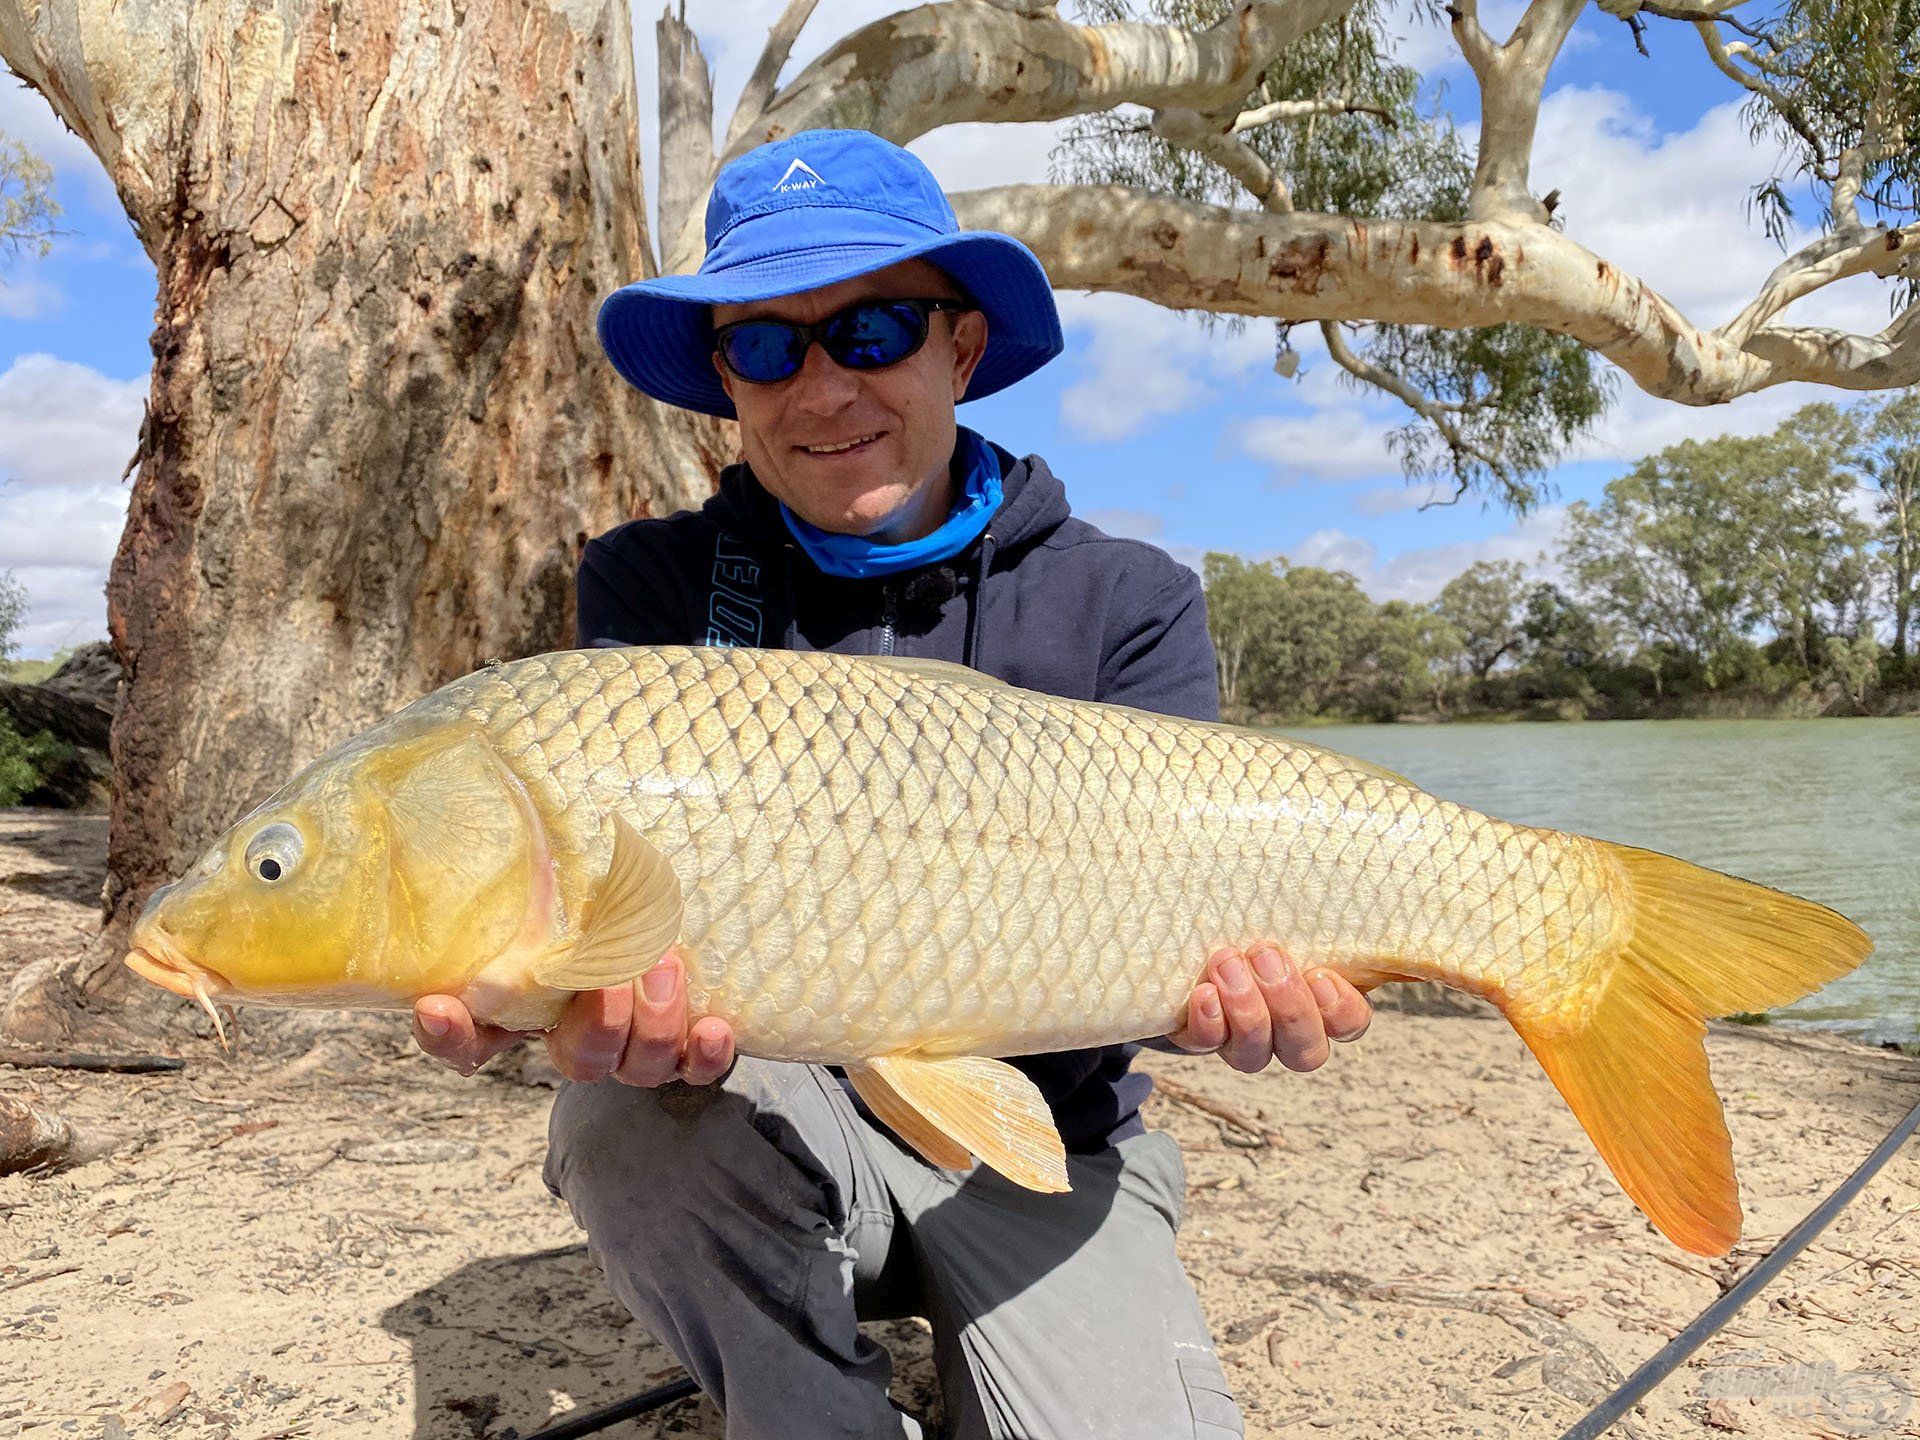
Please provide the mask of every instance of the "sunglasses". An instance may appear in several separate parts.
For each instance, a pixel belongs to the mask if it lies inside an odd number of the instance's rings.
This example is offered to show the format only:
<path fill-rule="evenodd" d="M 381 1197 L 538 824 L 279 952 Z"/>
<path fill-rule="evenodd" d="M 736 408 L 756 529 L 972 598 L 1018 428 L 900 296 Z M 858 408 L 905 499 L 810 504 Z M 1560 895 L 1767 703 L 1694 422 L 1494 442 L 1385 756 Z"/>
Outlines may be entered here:
<path fill-rule="evenodd" d="M 790 378 L 802 368 L 808 350 L 815 341 L 836 364 L 852 370 L 875 370 L 898 364 L 915 354 L 927 341 L 931 312 L 959 313 L 977 308 L 967 302 L 944 299 L 907 298 L 858 301 L 812 325 L 769 319 L 748 319 L 716 327 L 714 347 L 722 363 L 735 377 L 753 384 L 773 384 Z"/>

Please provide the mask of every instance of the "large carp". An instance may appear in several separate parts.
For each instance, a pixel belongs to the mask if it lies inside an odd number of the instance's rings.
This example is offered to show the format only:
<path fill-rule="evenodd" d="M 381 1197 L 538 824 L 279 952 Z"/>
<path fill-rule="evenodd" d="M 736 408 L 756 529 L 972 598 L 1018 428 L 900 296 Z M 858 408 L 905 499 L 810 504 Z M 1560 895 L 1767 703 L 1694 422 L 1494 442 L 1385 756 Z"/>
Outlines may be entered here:
<path fill-rule="evenodd" d="M 1171 1033 L 1212 949 L 1267 939 L 1362 986 L 1424 978 L 1488 998 L 1520 1032 L 1636 1204 L 1678 1245 L 1722 1254 L 1740 1233 L 1729 1141 L 1703 1050 L 1704 1016 L 1783 1005 L 1861 963 L 1870 942 L 1832 910 L 1651 852 L 1498 821 L 1433 796 L 1380 769 L 1280 736 L 1029 693 L 944 662 L 734 649 L 637 648 L 557 653 L 490 667 L 442 688 L 319 758 L 221 838 L 183 880 L 156 893 L 135 926 L 128 963 L 143 976 L 207 1006 L 217 997 L 279 1005 L 405 1008 L 422 993 L 456 994 L 483 1020 L 523 1029 L 551 1026 L 570 992 L 625 982 L 679 944 L 694 1013 L 724 1018 L 745 1054 L 843 1065 L 872 1110 L 935 1164 L 964 1168 L 971 1154 L 1037 1190 L 1066 1187 L 1062 1146 L 1037 1088 L 1001 1057 Z"/>

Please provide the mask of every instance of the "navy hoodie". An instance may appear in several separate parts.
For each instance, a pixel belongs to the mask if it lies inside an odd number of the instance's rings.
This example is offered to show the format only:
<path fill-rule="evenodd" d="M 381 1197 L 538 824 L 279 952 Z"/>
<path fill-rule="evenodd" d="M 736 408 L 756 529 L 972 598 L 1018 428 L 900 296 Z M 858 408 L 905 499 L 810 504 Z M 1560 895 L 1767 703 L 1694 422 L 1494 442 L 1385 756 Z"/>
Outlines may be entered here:
<path fill-rule="evenodd" d="M 1063 485 L 1037 456 L 1017 459 L 995 446 L 1003 471 L 1003 502 L 982 537 L 954 559 L 882 579 L 849 580 L 822 573 L 791 539 L 775 503 L 744 464 L 724 469 L 718 493 L 698 511 L 629 522 L 588 543 L 578 571 L 578 633 L 581 646 L 691 644 L 898 655 L 958 661 L 1025 689 L 1205 720 L 1217 719 L 1216 670 L 1198 577 L 1150 544 L 1108 536 L 1070 514 Z M 1143 1129 L 1138 1114 L 1151 1082 L 1130 1069 L 1137 1045 L 1117 1046 L 1012 1058 L 1041 1088 L 1070 1153 L 1090 1153 Z"/>

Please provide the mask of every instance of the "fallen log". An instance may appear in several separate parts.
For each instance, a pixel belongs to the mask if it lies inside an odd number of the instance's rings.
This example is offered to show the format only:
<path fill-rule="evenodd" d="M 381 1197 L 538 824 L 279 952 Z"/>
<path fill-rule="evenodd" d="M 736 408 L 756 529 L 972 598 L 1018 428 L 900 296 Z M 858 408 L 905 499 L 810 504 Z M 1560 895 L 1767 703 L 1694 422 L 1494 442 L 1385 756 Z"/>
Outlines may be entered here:
<path fill-rule="evenodd" d="M 0 1095 L 0 1175 L 32 1171 L 50 1171 L 83 1164 L 109 1153 L 123 1142 L 123 1136 L 101 1132 L 78 1131 L 65 1118 L 16 1097 Z"/>

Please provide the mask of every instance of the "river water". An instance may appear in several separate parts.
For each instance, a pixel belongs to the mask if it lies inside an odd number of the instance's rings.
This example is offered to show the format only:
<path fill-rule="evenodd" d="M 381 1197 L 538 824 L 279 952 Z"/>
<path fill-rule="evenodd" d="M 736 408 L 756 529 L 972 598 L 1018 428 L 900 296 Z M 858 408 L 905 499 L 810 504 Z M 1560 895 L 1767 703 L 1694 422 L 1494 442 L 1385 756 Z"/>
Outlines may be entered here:
<path fill-rule="evenodd" d="M 1338 726 L 1300 730 L 1301 738 L 1386 765 L 1437 794 L 1507 820 L 1575 831 L 1665 852 L 1816 900 L 1849 915 L 1873 937 L 1877 950 L 1859 970 L 1775 1015 L 1870 1040 L 1920 1041 L 1920 718 Z"/>

